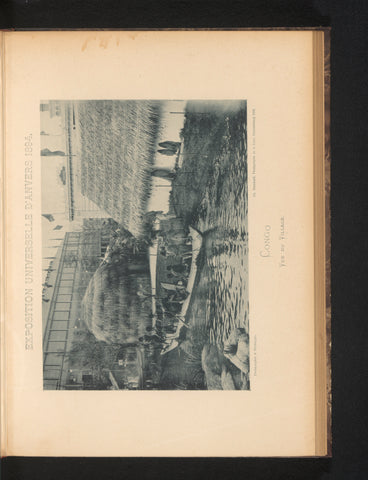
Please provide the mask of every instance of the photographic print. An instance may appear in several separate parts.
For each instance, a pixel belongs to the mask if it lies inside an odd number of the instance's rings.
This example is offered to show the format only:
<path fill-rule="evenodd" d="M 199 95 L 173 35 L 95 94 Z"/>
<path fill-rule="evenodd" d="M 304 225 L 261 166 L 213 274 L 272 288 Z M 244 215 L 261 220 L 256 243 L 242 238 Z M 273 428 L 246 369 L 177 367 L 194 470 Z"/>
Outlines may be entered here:
<path fill-rule="evenodd" d="M 248 210 L 247 161 L 247 100 L 206 101 L 196 100 L 45 100 L 40 103 L 42 243 L 43 388 L 47 390 L 249 390 Z"/>

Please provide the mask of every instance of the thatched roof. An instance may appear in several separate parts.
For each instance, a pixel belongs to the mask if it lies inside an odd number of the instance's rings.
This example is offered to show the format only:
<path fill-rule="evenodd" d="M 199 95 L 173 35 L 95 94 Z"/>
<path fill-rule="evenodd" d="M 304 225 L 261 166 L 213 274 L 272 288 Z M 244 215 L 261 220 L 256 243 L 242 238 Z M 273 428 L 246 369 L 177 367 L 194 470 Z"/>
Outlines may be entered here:
<path fill-rule="evenodd" d="M 150 323 L 151 304 L 137 295 L 138 291 L 150 291 L 149 273 L 129 274 L 127 262 L 128 258 L 124 257 L 119 263 L 101 265 L 95 273 L 90 282 L 82 302 L 82 317 L 88 328 L 95 336 L 99 340 L 109 343 L 129 343 L 136 342 L 140 336 L 145 333 L 145 329 Z"/>
<path fill-rule="evenodd" d="M 81 137 L 81 145 L 82 193 L 111 215 L 111 217 L 136 236 L 141 234 L 141 216 L 144 214 L 151 187 L 151 177 L 150 173 L 156 149 L 161 120 L 161 103 L 157 101 L 101 101 L 81 101 L 78 107 L 79 130 Z"/>

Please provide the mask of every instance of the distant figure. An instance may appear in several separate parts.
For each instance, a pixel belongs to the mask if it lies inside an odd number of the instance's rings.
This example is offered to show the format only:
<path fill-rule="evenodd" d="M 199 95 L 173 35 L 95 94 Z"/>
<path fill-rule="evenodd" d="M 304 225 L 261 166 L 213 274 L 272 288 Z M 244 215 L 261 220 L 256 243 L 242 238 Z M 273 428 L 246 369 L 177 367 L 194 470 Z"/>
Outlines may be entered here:
<path fill-rule="evenodd" d="M 166 149 L 176 150 L 176 151 L 180 148 L 181 144 L 181 142 L 168 141 L 164 141 L 164 142 L 159 143 L 159 146 Z"/>
<path fill-rule="evenodd" d="M 175 155 L 177 153 L 173 150 L 169 149 L 159 149 L 158 152 L 159 153 L 164 155 L 171 156 Z"/>
<path fill-rule="evenodd" d="M 167 168 L 156 168 L 151 171 L 151 174 L 152 176 L 162 178 L 167 180 L 171 180 L 175 178 L 176 174 L 174 170 Z"/>
<path fill-rule="evenodd" d="M 163 149 L 158 151 L 161 153 L 167 155 L 175 155 L 180 150 L 181 142 L 165 141 L 158 144 Z"/>

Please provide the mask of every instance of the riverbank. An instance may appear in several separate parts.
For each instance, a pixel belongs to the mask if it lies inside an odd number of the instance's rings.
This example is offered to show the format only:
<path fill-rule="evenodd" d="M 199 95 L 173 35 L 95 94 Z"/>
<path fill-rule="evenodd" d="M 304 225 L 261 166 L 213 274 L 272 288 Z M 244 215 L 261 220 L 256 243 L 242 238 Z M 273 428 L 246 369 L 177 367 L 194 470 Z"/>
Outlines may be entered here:
<path fill-rule="evenodd" d="M 198 264 L 198 272 L 185 322 L 188 326 L 177 348 L 162 364 L 163 369 L 161 384 L 180 384 L 184 389 L 202 377 L 204 387 L 224 389 L 249 389 L 249 336 L 248 266 L 247 133 L 247 117 L 246 102 L 221 102 L 188 102 L 182 134 L 183 147 L 181 153 L 180 166 L 173 181 L 169 210 L 177 216 L 185 231 L 191 225 L 203 233 L 203 245 Z M 231 355 L 225 351 L 225 346 L 236 332 L 241 336 L 242 358 L 241 363 L 233 355 L 240 344 L 230 345 Z M 175 361 L 181 363 L 175 369 Z M 183 377 L 183 364 L 185 373 Z"/>

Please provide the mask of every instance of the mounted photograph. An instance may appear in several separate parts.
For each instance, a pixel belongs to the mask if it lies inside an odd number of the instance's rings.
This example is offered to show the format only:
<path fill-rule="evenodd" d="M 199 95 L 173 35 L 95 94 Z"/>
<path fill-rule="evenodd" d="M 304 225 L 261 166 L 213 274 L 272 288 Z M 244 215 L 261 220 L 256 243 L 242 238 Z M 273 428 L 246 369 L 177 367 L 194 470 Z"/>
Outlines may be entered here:
<path fill-rule="evenodd" d="M 53 457 L 203 458 L 327 456 L 331 451 L 331 341 L 329 196 L 330 188 L 330 31 L 318 29 L 277 30 L 120 30 L 3 32 L 3 147 L 4 165 L 3 244 L 2 335 L 2 455 Z"/>
<path fill-rule="evenodd" d="M 250 390 L 249 325 L 247 126 L 247 101 L 243 100 L 45 100 L 40 102 L 42 273 L 43 390 Z"/>

